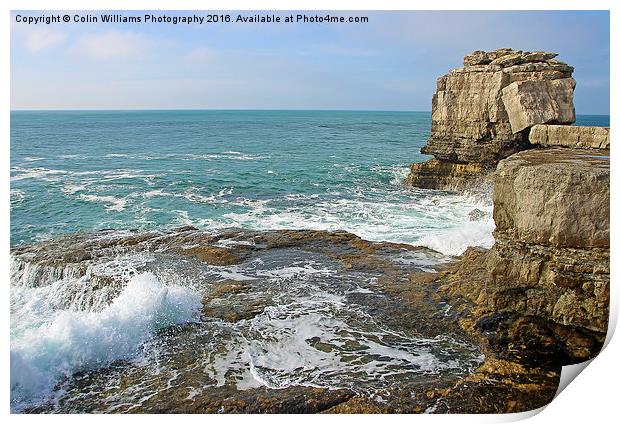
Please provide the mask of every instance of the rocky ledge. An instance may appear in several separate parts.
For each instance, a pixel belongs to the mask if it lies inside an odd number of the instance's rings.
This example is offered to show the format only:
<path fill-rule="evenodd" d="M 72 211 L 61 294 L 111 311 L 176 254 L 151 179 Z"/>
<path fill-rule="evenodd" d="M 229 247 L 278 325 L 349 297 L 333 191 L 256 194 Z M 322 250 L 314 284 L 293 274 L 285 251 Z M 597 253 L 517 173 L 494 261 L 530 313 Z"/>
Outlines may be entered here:
<path fill-rule="evenodd" d="M 488 252 L 471 248 L 441 288 L 448 297 L 468 300 L 460 307 L 474 310 L 467 325 L 474 325 L 482 331 L 495 334 L 490 337 L 506 356 L 515 351 L 515 343 L 530 347 L 519 352 L 535 362 L 546 358 L 563 365 L 589 359 L 598 353 L 606 336 L 609 306 L 609 151 L 591 152 L 583 150 L 555 148 L 522 152 L 501 161 L 494 175 L 494 196 L 495 244 Z"/>
<path fill-rule="evenodd" d="M 416 187 L 429 188 L 440 188 L 445 190 L 461 192 L 473 187 L 471 181 L 482 182 L 485 175 L 490 175 L 494 168 L 489 164 L 477 163 L 452 163 L 436 159 L 431 159 L 423 163 L 415 163 L 411 164 L 409 175 L 405 179 L 404 184 Z M 441 181 L 441 186 L 437 187 L 438 181 Z"/>
<path fill-rule="evenodd" d="M 464 57 L 464 67 L 452 70 L 437 80 L 437 87 L 432 102 L 432 121 L 430 138 L 420 152 L 433 155 L 436 159 L 420 164 L 414 164 L 405 183 L 416 187 L 436 189 L 463 189 L 467 183 L 477 182 L 481 176 L 492 172 L 498 162 L 512 154 L 530 147 L 529 129 L 536 124 L 569 124 L 575 121 L 575 113 L 573 105 L 573 91 L 576 83 L 572 77 L 573 67 L 555 59 L 556 53 L 515 51 L 511 49 L 500 49 L 489 52 L 477 51 Z M 434 169 L 441 169 L 441 173 L 435 173 Z M 481 172 L 472 172 L 475 168 Z"/>
<path fill-rule="evenodd" d="M 583 149 L 593 149 L 610 150 L 610 127 L 575 126 L 557 125 L 534 125 L 530 131 L 529 140 L 532 145 L 544 147 L 565 147 Z"/>

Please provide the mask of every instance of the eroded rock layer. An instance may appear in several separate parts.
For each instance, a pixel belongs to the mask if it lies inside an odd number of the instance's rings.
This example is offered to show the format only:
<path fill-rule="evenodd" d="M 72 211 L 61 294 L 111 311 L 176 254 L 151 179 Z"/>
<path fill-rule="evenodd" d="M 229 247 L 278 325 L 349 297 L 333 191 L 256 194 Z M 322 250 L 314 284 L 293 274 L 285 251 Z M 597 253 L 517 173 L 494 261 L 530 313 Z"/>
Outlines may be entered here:
<path fill-rule="evenodd" d="M 480 179 L 482 175 L 488 175 L 492 170 L 492 168 L 480 163 L 453 163 L 432 159 L 422 163 L 412 163 L 411 170 L 404 183 L 416 187 L 421 187 L 431 189 L 445 189 L 453 191 L 461 191 L 467 188 L 473 180 Z"/>

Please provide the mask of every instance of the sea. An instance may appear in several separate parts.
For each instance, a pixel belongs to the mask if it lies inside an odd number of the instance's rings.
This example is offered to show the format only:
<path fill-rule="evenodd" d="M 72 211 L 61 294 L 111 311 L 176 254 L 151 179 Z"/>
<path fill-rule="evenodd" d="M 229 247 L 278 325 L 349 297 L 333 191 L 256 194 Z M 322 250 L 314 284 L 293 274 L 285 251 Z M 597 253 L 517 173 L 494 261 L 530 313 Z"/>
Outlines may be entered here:
<path fill-rule="evenodd" d="M 431 115 L 427 112 L 347 111 L 274 111 L 134 110 L 130 111 L 11 111 L 10 210 L 11 248 L 15 248 L 73 233 L 140 231 L 161 231 L 189 225 L 212 233 L 231 228 L 262 231 L 282 229 L 344 230 L 370 241 L 386 241 L 426 247 L 438 252 L 440 262 L 462 254 L 468 246 L 492 247 L 494 227 L 490 189 L 468 194 L 405 187 L 402 183 L 412 163 L 430 159 L 419 152 L 430 134 Z M 30 287 L 22 274 L 11 278 L 11 409 L 16 412 L 49 398 L 60 378 L 93 366 L 103 367 L 119 359 L 135 358 L 139 347 L 153 340 L 152 317 L 176 304 L 169 326 L 195 320 L 203 293 L 153 274 L 140 274 L 107 306 L 91 310 L 64 310 L 49 305 L 64 281 L 49 281 L 47 286 Z M 241 279 L 264 278 L 268 287 L 287 278 L 306 294 L 308 285 L 316 284 L 316 294 L 329 291 L 324 274 L 327 264 L 315 273 L 316 263 L 309 259 L 291 266 L 282 263 L 262 273 L 238 273 Z M 307 312 L 308 319 L 294 322 L 305 331 L 331 334 L 328 327 L 317 327 L 318 316 L 335 320 L 340 312 L 328 312 L 322 307 Z M 609 116 L 578 115 L 577 125 L 609 125 Z M 398 358 L 415 352 L 388 343 L 381 347 L 384 356 Z M 299 307 L 290 298 L 282 314 L 299 320 Z M 282 331 L 263 315 L 259 318 L 267 333 Z M 293 345 L 277 347 L 279 356 L 293 355 Z M 253 375 L 246 384 L 259 384 L 266 378 Z M 372 292 L 372 287 L 361 283 L 357 292 Z M 334 303 L 339 311 L 347 302 L 340 297 Z M 313 377 L 312 384 L 321 386 L 321 375 Z M 299 272 L 299 268 L 317 276 L 315 280 Z M 346 325 L 366 325 L 360 318 Z"/>

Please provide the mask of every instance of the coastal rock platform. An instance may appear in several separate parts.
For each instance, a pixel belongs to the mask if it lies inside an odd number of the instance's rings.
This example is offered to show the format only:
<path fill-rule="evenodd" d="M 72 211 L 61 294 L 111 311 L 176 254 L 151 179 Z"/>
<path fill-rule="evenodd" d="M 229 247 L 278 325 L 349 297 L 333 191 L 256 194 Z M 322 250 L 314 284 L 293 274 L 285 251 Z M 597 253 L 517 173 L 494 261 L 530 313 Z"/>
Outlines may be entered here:
<path fill-rule="evenodd" d="M 211 232 L 185 227 L 165 232 L 103 232 L 71 235 L 12 249 L 12 285 L 51 293 L 57 308 L 65 309 L 64 318 L 77 320 L 72 328 L 79 329 L 81 319 L 96 320 L 122 298 L 140 276 L 150 275 L 162 294 L 178 291 L 179 284 L 199 296 L 200 318 L 159 328 L 129 355 L 121 356 L 104 367 L 81 368 L 59 377 L 49 402 L 23 409 L 27 412 L 105 412 L 256 413 L 515 412 L 537 408 L 549 402 L 556 391 L 560 367 L 551 361 L 523 362 L 518 357 L 500 358 L 490 346 L 483 331 L 461 325 L 472 314 L 456 307 L 466 300 L 446 300 L 441 288 L 454 259 L 425 248 L 401 244 L 368 242 L 350 233 L 303 230 L 249 231 L 233 229 Z M 46 340 L 60 347 L 65 341 L 47 333 L 38 339 L 43 356 Z M 104 334 L 79 353 L 85 358 L 105 340 Z M 150 288 L 142 296 L 153 295 Z"/>

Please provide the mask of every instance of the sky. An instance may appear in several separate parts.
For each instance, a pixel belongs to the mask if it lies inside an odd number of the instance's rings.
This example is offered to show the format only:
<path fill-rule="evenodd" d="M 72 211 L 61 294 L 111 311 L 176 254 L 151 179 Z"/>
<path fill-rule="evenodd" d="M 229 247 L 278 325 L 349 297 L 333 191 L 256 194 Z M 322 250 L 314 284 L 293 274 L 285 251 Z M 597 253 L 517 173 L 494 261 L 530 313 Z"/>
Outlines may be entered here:
<path fill-rule="evenodd" d="M 15 12 L 11 16 L 11 109 L 317 109 L 429 111 L 437 77 L 461 65 L 463 56 L 475 50 L 490 50 L 502 47 L 533 51 L 543 50 L 559 53 L 558 59 L 575 67 L 575 106 L 578 114 L 609 114 L 610 46 L 609 11 L 462 11 L 330 12 L 340 16 L 368 16 L 369 23 L 310 24 L 296 23 L 266 24 L 232 23 L 202 24 L 139 24 L 71 23 L 29 24 L 16 22 L 16 16 L 48 16 L 64 12 Z M 162 15 L 192 16 L 194 12 L 113 12 L 127 16 Z M 99 15 L 106 12 L 65 12 L 71 15 Z M 282 17 L 299 12 L 276 12 Z M 244 17 L 256 13 L 243 11 Z M 234 21 L 238 13 L 230 12 Z M 203 17 L 207 12 L 195 12 Z"/>

